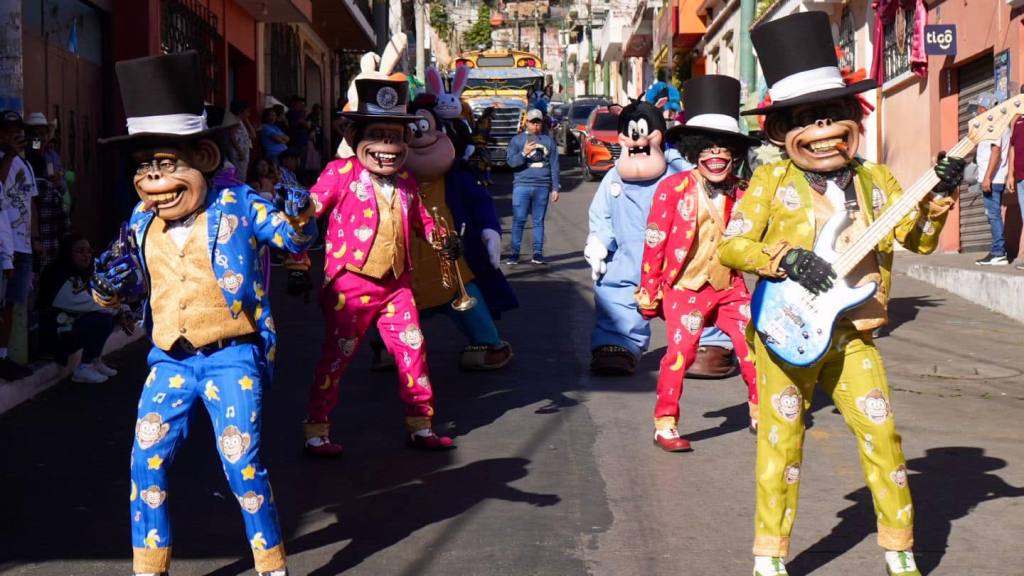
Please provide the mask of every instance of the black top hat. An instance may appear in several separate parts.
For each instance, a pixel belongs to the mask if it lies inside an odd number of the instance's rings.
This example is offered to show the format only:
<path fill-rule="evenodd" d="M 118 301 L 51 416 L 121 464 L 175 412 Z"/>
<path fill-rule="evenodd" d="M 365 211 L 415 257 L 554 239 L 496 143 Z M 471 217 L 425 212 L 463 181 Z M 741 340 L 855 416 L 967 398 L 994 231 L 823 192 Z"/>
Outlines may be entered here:
<path fill-rule="evenodd" d="M 358 110 L 342 113 L 346 118 L 358 122 L 366 122 L 379 121 L 406 122 L 416 117 L 407 113 L 408 93 L 408 85 L 405 81 L 374 79 L 357 79 L 355 82 L 358 100 Z"/>
<path fill-rule="evenodd" d="M 739 123 L 739 107 L 741 88 L 739 81 L 733 77 L 721 75 L 707 75 L 697 77 L 685 82 L 683 86 L 683 99 L 686 122 L 668 130 L 667 141 L 673 141 L 687 134 L 700 133 L 734 136 L 743 140 L 748 140 L 752 143 L 759 143 L 758 139 L 742 134 Z"/>
<path fill-rule="evenodd" d="M 762 24 L 750 31 L 752 43 L 757 53 L 762 71 L 768 85 L 772 105 L 762 108 L 742 111 L 743 115 L 767 113 L 777 109 L 842 97 L 870 90 L 876 87 L 875 81 L 870 79 L 847 85 L 842 76 L 836 54 L 828 15 L 818 10 L 794 14 Z"/>
<path fill-rule="evenodd" d="M 207 119 L 202 94 L 203 78 L 199 55 L 194 51 L 163 55 L 117 62 L 115 66 L 125 111 L 128 134 L 99 140 L 101 144 L 110 144 L 136 147 L 170 141 L 183 141 L 206 137 L 217 131 L 233 127 L 235 123 L 222 123 L 212 128 Z"/>

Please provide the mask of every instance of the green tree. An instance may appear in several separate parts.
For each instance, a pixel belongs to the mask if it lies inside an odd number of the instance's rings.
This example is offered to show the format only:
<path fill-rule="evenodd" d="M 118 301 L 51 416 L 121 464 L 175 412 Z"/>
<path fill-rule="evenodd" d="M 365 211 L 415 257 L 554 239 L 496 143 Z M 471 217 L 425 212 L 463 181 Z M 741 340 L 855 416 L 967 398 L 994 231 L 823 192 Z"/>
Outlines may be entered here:
<path fill-rule="evenodd" d="M 452 27 L 447 11 L 441 3 L 433 3 L 429 13 L 429 21 L 431 26 L 442 40 L 448 41 L 451 33 Z"/>
<path fill-rule="evenodd" d="M 471 49 L 489 49 L 492 45 L 490 19 L 491 13 L 490 8 L 485 4 L 481 4 L 478 13 L 477 19 L 474 23 L 463 35 L 463 44 Z"/>

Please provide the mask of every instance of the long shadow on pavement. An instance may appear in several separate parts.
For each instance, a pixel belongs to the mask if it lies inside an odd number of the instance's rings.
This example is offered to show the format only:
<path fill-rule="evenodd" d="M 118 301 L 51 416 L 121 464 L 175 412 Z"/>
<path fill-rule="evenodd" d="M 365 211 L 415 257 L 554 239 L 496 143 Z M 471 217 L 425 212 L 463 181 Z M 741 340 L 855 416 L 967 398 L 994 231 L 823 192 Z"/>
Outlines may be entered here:
<path fill-rule="evenodd" d="M 1007 465 L 1006 461 L 985 455 L 983 448 L 954 446 L 929 448 L 924 457 L 907 461 L 907 467 L 916 473 L 908 477 L 914 499 L 915 551 L 918 567 L 924 575 L 937 569 L 947 549 L 954 521 L 963 518 L 981 503 L 996 499 L 1024 497 L 1024 489 L 1007 484 L 1002 478 L 989 472 L 1003 468 Z M 870 491 L 865 486 L 845 496 L 853 504 L 836 514 L 840 520 L 830 533 L 802 552 L 786 565 L 793 574 L 811 574 L 835 558 L 843 555 L 877 530 Z"/>

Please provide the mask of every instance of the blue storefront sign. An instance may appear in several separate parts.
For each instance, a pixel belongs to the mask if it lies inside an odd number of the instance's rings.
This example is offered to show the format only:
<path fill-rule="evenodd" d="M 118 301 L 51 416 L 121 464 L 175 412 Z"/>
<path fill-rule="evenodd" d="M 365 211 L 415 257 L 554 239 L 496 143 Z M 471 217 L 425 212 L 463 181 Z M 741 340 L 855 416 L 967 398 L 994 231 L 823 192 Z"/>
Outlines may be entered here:
<path fill-rule="evenodd" d="M 953 24 L 938 24 L 936 25 L 926 25 L 924 30 L 925 48 L 926 55 L 956 55 L 957 51 L 956 36 L 956 26 Z"/>

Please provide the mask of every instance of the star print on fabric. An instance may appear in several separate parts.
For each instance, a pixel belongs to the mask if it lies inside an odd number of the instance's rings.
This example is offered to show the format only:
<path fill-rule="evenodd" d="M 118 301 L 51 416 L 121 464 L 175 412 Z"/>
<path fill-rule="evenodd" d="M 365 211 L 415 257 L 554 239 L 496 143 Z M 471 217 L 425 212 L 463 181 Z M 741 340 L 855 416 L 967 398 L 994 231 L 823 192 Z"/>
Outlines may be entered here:
<path fill-rule="evenodd" d="M 368 219 L 372 218 L 374 214 L 373 210 L 369 208 L 366 208 L 363 212 L 364 217 Z"/>
<path fill-rule="evenodd" d="M 263 204 L 258 203 L 253 205 L 253 207 L 256 211 L 257 214 L 256 223 L 260 224 L 266 220 L 267 216 L 267 207 Z"/>
<path fill-rule="evenodd" d="M 649 273 L 651 269 L 650 264 L 646 262 L 645 262 L 643 267 L 645 273 Z"/>
<path fill-rule="evenodd" d="M 283 240 L 282 236 L 278 233 L 275 233 L 272 242 L 276 247 L 282 248 L 283 246 Z"/>
<path fill-rule="evenodd" d="M 242 390 L 252 390 L 254 382 L 248 375 L 244 375 L 238 382 Z"/>
<path fill-rule="evenodd" d="M 147 460 L 148 470 L 159 470 L 161 467 L 164 460 L 158 455 L 155 455 L 148 459 Z"/>
<path fill-rule="evenodd" d="M 357 249 L 353 254 L 354 259 L 358 261 L 362 261 L 363 260 L 365 255 L 363 251 L 361 249 Z"/>
<path fill-rule="evenodd" d="M 361 303 L 365 305 L 369 303 L 370 299 L 370 296 L 366 295 L 360 297 L 360 299 Z"/>
<path fill-rule="evenodd" d="M 180 374 L 174 376 L 169 379 L 169 387 L 173 389 L 178 389 L 182 388 L 183 384 L 184 384 L 185 380 Z"/>
<path fill-rule="evenodd" d="M 692 228 L 687 231 L 686 236 L 688 239 L 693 237 L 695 232 Z"/>
<path fill-rule="evenodd" d="M 232 303 L 231 307 L 231 311 L 236 314 L 240 312 L 242 308 L 242 304 L 240 300 L 237 300 Z"/>
<path fill-rule="evenodd" d="M 254 281 L 254 289 L 255 295 L 257 299 L 262 299 L 265 293 L 263 287 L 259 281 Z"/>
<path fill-rule="evenodd" d="M 253 480 L 255 477 L 256 471 L 254 467 L 250 464 L 241 470 L 241 475 L 242 473 L 243 480 Z"/>
<path fill-rule="evenodd" d="M 208 400 L 215 401 L 220 401 L 219 393 L 219 389 L 212 380 L 206 383 L 204 393 Z"/>

